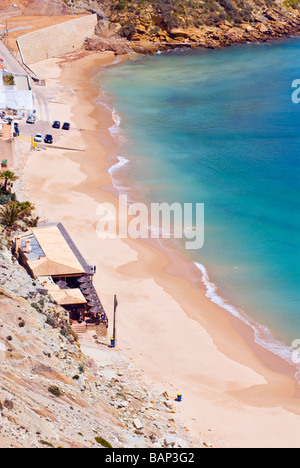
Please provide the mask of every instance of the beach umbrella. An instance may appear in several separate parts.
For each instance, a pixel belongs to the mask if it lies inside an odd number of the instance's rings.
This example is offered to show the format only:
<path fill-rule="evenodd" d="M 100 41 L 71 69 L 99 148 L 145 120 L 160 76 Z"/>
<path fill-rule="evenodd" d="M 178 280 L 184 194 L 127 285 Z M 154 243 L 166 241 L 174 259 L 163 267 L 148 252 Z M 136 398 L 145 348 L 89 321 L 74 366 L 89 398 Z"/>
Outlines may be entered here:
<path fill-rule="evenodd" d="M 93 286 L 93 283 L 91 281 L 87 280 L 83 282 L 80 282 L 80 286 L 83 287 Z"/>
<path fill-rule="evenodd" d="M 84 295 L 87 296 L 93 296 L 98 297 L 95 291 L 91 289 L 83 289 L 81 290 Z"/>
<path fill-rule="evenodd" d="M 81 289 L 85 289 L 92 288 L 93 287 L 92 283 L 80 283 L 80 287 Z"/>
<path fill-rule="evenodd" d="M 100 301 L 88 301 L 88 306 L 92 308 L 96 306 L 101 306 L 101 305 Z"/>
<path fill-rule="evenodd" d="M 95 313 L 100 313 L 104 312 L 104 311 L 103 307 L 92 307 L 90 310 L 90 312 L 94 313 L 97 314 Z"/>
<path fill-rule="evenodd" d="M 88 303 L 92 304 L 91 305 L 95 304 L 99 305 L 97 304 L 101 304 L 99 298 L 97 297 L 93 297 L 92 299 L 88 299 Z"/>
<path fill-rule="evenodd" d="M 83 291 L 90 292 L 94 291 L 94 288 L 90 285 L 82 285 L 84 286 L 80 286 L 80 289 Z"/>
<path fill-rule="evenodd" d="M 98 299 L 97 296 L 98 295 L 89 295 L 84 298 L 87 299 L 89 301 L 93 301 Z"/>
<path fill-rule="evenodd" d="M 91 281 L 89 276 L 83 276 L 81 277 L 77 280 L 80 284 L 81 283 L 90 282 Z"/>
<path fill-rule="evenodd" d="M 61 280 L 56 283 L 59 287 L 61 289 L 67 289 L 68 287 L 67 288 L 67 283 L 64 281 Z"/>
<path fill-rule="evenodd" d="M 80 287 L 88 287 L 93 286 L 91 281 L 87 280 L 86 281 L 82 281 L 80 283 L 79 281 Z"/>

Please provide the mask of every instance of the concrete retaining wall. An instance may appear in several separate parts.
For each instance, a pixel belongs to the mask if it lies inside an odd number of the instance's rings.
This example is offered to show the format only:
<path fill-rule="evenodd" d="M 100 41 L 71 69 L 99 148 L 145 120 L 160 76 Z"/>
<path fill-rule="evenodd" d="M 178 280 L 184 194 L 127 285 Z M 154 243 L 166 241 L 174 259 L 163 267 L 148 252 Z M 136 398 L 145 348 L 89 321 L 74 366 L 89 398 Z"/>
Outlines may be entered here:
<path fill-rule="evenodd" d="M 80 49 L 83 44 L 85 39 L 94 35 L 94 31 L 97 24 L 97 15 L 95 14 L 79 18 L 70 21 L 27 34 L 18 39 L 19 46 L 25 62 L 29 65 L 49 58 L 58 57 L 67 53 Z"/>

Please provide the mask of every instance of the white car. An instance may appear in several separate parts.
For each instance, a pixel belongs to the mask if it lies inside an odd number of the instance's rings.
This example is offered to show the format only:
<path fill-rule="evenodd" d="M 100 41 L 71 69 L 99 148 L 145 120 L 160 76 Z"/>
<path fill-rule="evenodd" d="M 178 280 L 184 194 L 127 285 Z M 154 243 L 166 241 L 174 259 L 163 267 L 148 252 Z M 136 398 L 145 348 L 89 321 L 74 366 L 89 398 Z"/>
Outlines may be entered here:
<path fill-rule="evenodd" d="M 37 142 L 42 142 L 43 140 L 43 138 L 41 134 L 37 133 L 34 138 L 34 141 Z"/>
<path fill-rule="evenodd" d="M 28 117 L 26 121 L 26 123 L 34 124 L 36 119 L 35 116 L 31 115 L 29 116 Z"/>

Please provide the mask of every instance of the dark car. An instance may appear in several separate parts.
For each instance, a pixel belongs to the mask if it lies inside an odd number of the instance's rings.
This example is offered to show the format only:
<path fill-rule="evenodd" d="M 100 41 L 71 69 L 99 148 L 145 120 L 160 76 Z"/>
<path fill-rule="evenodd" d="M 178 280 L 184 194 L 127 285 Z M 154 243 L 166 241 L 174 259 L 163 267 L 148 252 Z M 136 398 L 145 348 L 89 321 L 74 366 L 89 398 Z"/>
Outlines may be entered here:
<path fill-rule="evenodd" d="M 63 130 L 69 130 L 70 128 L 70 123 L 65 122 L 62 127 Z"/>
<path fill-rule="evenodd" d="M 50 144 L 54 143 L 53 142 L 53 138 L 52 135 L 48 134 L 47 134 L 44 139 L 44 142 Z"/>
<path fill-rule="evenodd" d="M 58 129 L 59 129 L 61 124 L 60 123 L 59 121 L 54 121 L 53 126 L 51 127 Z"/>

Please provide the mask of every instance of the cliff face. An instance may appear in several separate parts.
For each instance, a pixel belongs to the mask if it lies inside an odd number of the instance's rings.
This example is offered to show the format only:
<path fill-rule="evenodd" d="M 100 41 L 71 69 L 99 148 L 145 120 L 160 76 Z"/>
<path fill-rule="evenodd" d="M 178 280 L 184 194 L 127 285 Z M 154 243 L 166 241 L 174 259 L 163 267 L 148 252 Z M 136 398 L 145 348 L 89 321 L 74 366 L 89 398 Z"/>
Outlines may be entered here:
<path fill-rule="evenodd" d="M 182 1 L 178 0 L 156 0 L 152 1 L 144 0 L 121 1 L 105 0 L 72 0 L 68 3 L 73 9 L 85 7 L 98 12 L 100 19 L 96 33 L 99 36 L 107 38 L 114 35 L 118 35 L 129 40 L 134 50 L 139 51 L 139 47 L 148 43 L 149 50 L 157 48 L 170 48 L 180 45 L 192 47 L 209 47 L 214 48 L 223 47 L 235 43 L 256 42 L 298 34 L 300 29 L 299 13 L 300 0 L 204 0 L 200 2 L 191 0 Z"/>
<path fill-rule="evenodd" d="M 217 48 L 224 47 L 232 44 L 262 41 L 294 35 L 298 35 L 300 30 L 300 0 L 153 0 L 21 0 L 16 4 L 11 0 L 0 0 L 0 12 L 17 13 L 28 15 L 58 15 L 82 13 L 86 11 L 98 13 L 99 22 L 95 32 L 97 36 L 88 42 L 86 47 L 90 50 L 114 50 L 116 54 L 127 53 L 130 47 L 125 41 L 129 41 L 134 51 L 143 53 L 147 52 L 153 53 L 159 50 L 181 47 L 200 48 L 198 47 Z M 124 41 L 116 42 L 116 38 L 120 38 Z M 111 47 L 109 41 L 113 41 Z"/>
<path fill-rule="evenodd" d="M 61 0 L 20 0 L 17 2 L 14 0 L 1 0 L 0 5 L 0 13 L 15 13 L 15 14 L 19 12 L 26 15 L 46 15 L 48 16 L 70 14 L 69 9 L 65 3 Z"/>
<path fill-rule="evenodd" d="M 29 15 L 46 15 L 50 16 L 54 15 L 56 16 L 60 15 L 69 14 L 69 9 L 62 0 L 51 0 L 50 2 L 47 0 L 23 0 L 22 3 L 18 2 L 18 6 L 21 3 L 21 8 L 24 14 Z"/>
<path fill-rule="evenodd" d="M 8 248 L 10 243 L 0 229 L 0 442 L 1 448 L 100 448 L 110 445 L 115 448 L 122 447 L 183 447 L 200 446 L 202 442 L 194 440 L 193 444 L 185 430 L 176 421 L 176 403 L 143 384 L 143 376 L 131 363 L 127 363 L 120 351 L 111 348 L 105 343 L 100 343 L 92 335 L 78 342 L 76 335 L 71 333 L 66 321 L 66 312 L 51 299 L 31 278 L 12 256 Z"/>

